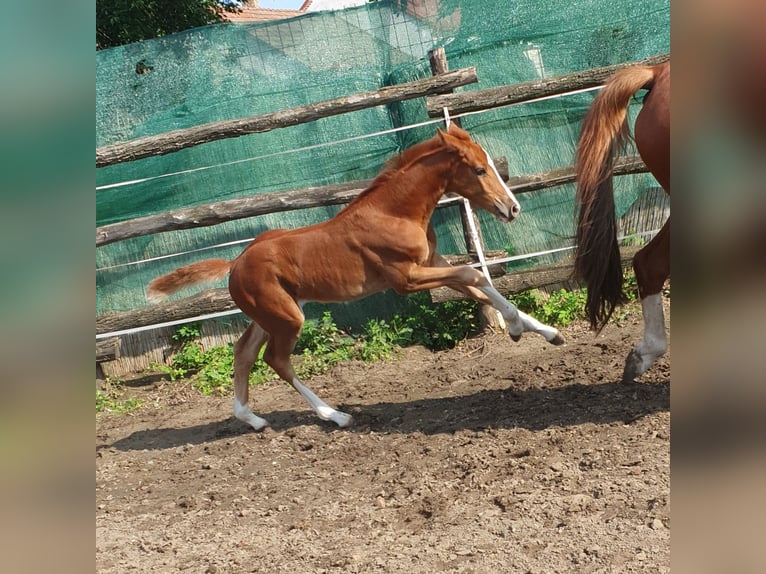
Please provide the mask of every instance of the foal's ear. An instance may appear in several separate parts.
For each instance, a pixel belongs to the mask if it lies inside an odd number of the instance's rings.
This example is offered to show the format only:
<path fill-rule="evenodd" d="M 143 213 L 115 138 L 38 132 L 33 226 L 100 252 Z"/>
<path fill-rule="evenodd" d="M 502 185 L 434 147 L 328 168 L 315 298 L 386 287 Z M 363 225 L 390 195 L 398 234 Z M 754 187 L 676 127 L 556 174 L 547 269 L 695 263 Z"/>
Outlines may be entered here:
<path fill-rule="evenodd" d="M 448 131 L 441 130 L 440 128 L 437 128 L 437 134 L 442 144 L 446 147 L 452 149 L 458 150 L 462 148 L 464 144 L 461 143 L 462 138 L 457 137 L 452 133 L 453 129 L 452 128 Z M 462 129 L 461 132 L 466 133 Z"/>

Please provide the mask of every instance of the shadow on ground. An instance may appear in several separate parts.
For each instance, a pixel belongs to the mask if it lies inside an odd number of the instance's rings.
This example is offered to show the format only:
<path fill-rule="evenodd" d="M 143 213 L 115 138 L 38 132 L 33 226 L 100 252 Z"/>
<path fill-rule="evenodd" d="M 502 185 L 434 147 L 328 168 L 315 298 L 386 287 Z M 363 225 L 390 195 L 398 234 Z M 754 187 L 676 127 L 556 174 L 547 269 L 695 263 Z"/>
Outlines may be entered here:
<path fill-rule="evenodd" d="M 620 422 L 627 424 L 650 414 L 670 411 L 670 380 L 657 383 L 632 383 L 612 382 L 590 385 L 576 384 L 553 388 L 483 390 L 469 395 L 394 403 L 386 402 L 371 405 L 344 404 L 337 407 L 354 415 L 354 424 L 347 429 L 339 429 L 332 423 L 322 422 L 311 410 L 283 410 L 257 413 L 268 420 L 273 431 L 282 431 L 305 425 L 318 425 L 328 432 L 357 432 L 447 434 L 463 430 L 505 429 L 522 428 L 530 430 L 541 430 L 552 426 L 565 427 L 586 423 L 605 424 Z M 121 450 L 165 449 L 190 444 L 199 444 L 227 437 L 237 436 L 253 432 L 249 427 L 232 417 L 223 420 L 187 427 L 142 430 L 100 448 L 115 448 Z"/>

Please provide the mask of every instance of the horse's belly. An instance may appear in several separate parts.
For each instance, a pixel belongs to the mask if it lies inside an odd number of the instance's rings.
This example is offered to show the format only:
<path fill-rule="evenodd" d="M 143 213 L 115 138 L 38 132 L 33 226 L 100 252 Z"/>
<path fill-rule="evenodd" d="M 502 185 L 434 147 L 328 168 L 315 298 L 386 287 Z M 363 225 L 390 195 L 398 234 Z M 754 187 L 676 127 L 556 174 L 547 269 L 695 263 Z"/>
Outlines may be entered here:
<path fill-rule="evenodd" d="M 360 299 L 384 290 L 389 287 L 384 281 L 367 278 L 362 275 L 355 276 L 349 275 L 335 277 L 329 277 L 320 281 L 306 282 L 299 288 L 298 298 L 302 300 L 327 303 L 336 302 L 346 302 Z"/>

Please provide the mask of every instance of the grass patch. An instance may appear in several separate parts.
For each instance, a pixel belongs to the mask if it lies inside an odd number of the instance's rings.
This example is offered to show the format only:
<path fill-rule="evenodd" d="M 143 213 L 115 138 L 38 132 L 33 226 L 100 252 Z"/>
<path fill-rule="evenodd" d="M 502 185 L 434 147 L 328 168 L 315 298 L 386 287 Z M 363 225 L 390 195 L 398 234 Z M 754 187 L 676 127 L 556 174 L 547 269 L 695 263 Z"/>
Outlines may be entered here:
<path fill-rule="evenodd" d="M 96 389 L 96 413 L 107 412 L 121 414 L 130 412 L 142 407 L 142 402 L 138 399 L 134 397 L 127 397 L 124 389 L 120 381 L 115 381 L 107 380 L 104 384 L 102 389 Z"/>

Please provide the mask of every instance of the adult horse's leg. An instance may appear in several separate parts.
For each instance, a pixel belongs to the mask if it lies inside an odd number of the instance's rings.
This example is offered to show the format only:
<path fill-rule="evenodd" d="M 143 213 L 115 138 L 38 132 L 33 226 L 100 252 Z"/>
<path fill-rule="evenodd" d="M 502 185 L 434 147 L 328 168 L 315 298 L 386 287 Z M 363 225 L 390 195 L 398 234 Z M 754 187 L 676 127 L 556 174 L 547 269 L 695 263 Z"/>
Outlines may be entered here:
<path fill-rule="evenodd" d="M 634 256 L 633 265 L 637 280 L 642 307 L 644 323 L 644 331 L 643 338 L 629 354 L 626 359 L 622 382 L 630 382 L 645 372 L 667 349 L 667 340 L 661 290 L 670 273 L 670 219 L 668 219 L 658 234 Z"/>
<path fill-rule="evenodd" d="M 510 335 L 514 341 L 518 341 L 522 333 L 526 331 L 536 332 L 555 345 L 562 345 L 565 341 L 558 331 L 554 328 L 541 323 L 535 319 L 519 310 L 496 290 L 481 272 L 469 266 L 452 266 L 440 256 L 434 253 L 431 260 L 435 267 L 413 267 L 409 272 L 406 290 L 415 291 L 430 289 L 446 285 L 459 291 L 481 303 L 491 305 L 501 313 L 507 324 Z"/>
<path fill-rule="evenodd" d="M 304 316 L 298 304 L 286 293 L 281 293 L 278 311 L 278 315 L 270 318 L 270 338 L 264 354 L 264 361 L 272 367 L 281 378 L 292 385 L 322 420 L 335 422 L 339 427 L 346 427 L 351 423 L 352 419 L 351 415 L 339 411 L 329 406 L 299 380 L 296 375 L 291 363 L 290 358 L 300 334 L 304 320 Z"/>
<path fill-rule="evenodd" d="M 254 414 L 248 406 L 249 394 L 249 377 L 251 369 L 257 358 L 261 348 L 268 339 L 268 335 L 258 324 L 253 322 L 245 331 L 234 346 L 234 416 L 238 419 L 251 426 L 257 431 L 261 430 L 269 424 L 266 420 Z"/>

